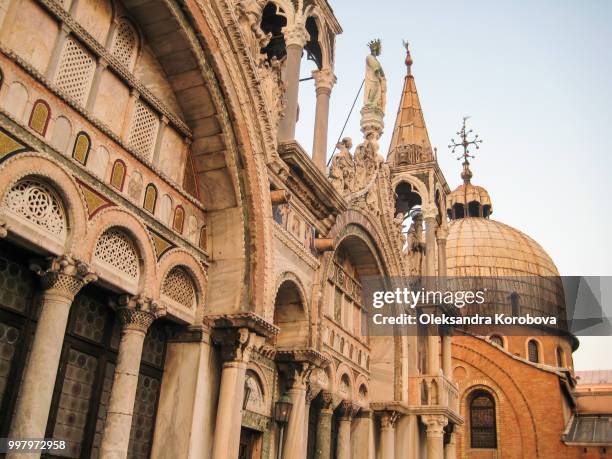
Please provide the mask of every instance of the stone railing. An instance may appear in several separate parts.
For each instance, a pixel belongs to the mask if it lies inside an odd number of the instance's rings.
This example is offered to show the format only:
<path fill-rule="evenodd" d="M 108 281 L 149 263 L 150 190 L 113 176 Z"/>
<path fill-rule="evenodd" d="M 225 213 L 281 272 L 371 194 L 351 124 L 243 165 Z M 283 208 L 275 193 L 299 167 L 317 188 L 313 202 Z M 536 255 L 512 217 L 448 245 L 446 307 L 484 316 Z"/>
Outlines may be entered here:
<path fill-rule="evenodd" d="M 453 382 L 443 375 L 421 375 L 409 377 L 409 405 L 414 406 L 437 408 L 447 409 L 455 413 L 459 414 L 459 392 L 457 384 Z"/>

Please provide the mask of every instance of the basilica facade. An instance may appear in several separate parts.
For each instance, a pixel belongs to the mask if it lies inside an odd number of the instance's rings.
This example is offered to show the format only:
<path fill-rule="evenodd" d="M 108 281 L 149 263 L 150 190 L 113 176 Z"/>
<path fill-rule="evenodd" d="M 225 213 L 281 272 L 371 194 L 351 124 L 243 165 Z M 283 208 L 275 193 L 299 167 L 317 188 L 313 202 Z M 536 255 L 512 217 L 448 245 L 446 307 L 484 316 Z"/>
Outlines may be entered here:
<path fill-rule="evenodd" d="M 332 458 L 607 458 L 612 442 L 609 405 L 578 393 L 571 355 L 578 342 L 567 330 L 544 331 L 526 328 L 524 336 L 480 335 L 469 331 L 431 330 L 368 337 L 362 279 L 404 277 L 423 279 L 512 274 L 535 278 L 526 292 L 507 292 L 514 306 L 565 317 L 553 262 L 537 243 L 519 231 L 489 218 L 494 207 L 486 189 L 473 185 L 469 161 L 464 161 L 463 185 L 451 192 L 429 141 L 408 51 L 403 91 L 389 150 L 383 153 L 378 142 L 384 127 L 387 85 L 380 62 L 381 42 L 372 40 L 366 60 L 360 140 L 342 139 L 327 167 L 329 102 L 335 82 L 335 39 L 343 31 L 327 0 L 4 0 L 0 5 L 0 438 L 63 440 L 65 448 L 42 452 L 45 457 L 269 459 Z M 295 141 L 301 61 L 314 60 L 316 115 L 312 146 Z M 529 291 L 553 291 L 552 296 L 529 302 Z M 41 456 L 12 451 L 7 458 Z"/>

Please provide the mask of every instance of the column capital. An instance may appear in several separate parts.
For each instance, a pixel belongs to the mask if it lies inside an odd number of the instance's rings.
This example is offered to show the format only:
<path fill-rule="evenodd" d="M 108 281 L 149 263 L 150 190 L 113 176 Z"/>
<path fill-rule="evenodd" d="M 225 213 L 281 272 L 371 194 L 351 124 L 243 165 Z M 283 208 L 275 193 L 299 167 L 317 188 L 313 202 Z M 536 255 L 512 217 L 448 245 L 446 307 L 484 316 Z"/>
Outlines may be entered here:
<path fill-rule="evenodd" d="M 381 429 L 394 429 L 396 424 L 399 419 L 401 415 L 399 412 L 391 410 L 386 410 L 379 413 L 381 424 Z"/>
<path fill-rule="evenodd" d="M 422 206 L 421 210 L 423 217 L 425 220 L 430 219 L 435 219 L 438 215 L 438 210 L 437 206 L 433 203 L 429 203 Z"/>
<path fill-rule="evenodd" d="M 226 363 L 234 362 L 235 363 L 248 363 L 252 351 L 262 346 L 264 338 L 251 331 L 245 327 L 241 328 L 229 328 L 214 330 L 213 340 L 215 344 L 220 346 L 222 360 Z"/>
<path fill-rule="evenodd" d="M 330 94 L 333 87 L 337 81 L 337 79 L 333 72 L 331 68 L 324 68 L 319 70 L 314 70 L 312 73 L 315 82 L 315 86 L 317 94 L 322 93 Z"/>
<path fill-rule="evenodd" d="M 440 243 L 445 243 L 448 237 L 449 231 L 448 227 L 446 226 L 439 226 L 436 230 L 436 238 L 439 244 Z"/>
<path fill-rule="evenodd" d="M 154 320 L 165 315 L 166 310 L 150 299 L 140 295 L 133 296 L 125 295 L 121 295 L 117 300 L 116 305 L 116 309 L 120 320 L 124 330 L 132 330 L 146 333 Z"/>
<path fill-rule="evenodd" d="M 339 416 L 341 420 L 351 420 L 356 416 L 360 409 L 360 406 L 356 404 L 349 400 L 343 400 L 338 407 Z"/>
<path fill-rule="evenodd" d="M 0 239 L 6 238 L 8 234 L 8 226 L 6 222 L 0 219 Z"/>
<path fill-rule="evenodd" d="M 427 427 L 427 437 L 442 437 L 444 433 L 444 428 L 448 423 L 448 418 L 443 415 L 422 415 L 421 419 Z"/>
<path fill-rule="evenodd" d="M 332 392 L 325 390 L 320 391 L 321 397 L 321 409 L 322 411 L 326 411 L 330 413 L 333 413 L 335 402 L 334 396 Z"/>
<path fill-rule="evenodd" d="M 282 30 L 284 36 L 286 47 L 295 46 L 303 48 L 310 38 L 310 36 L 305 27 L 305 24 L 301 21 L 285 26 Z"/>
<path fill-rule="evenodd" d="M 50 257 L 40 260 L 32 260 L 30 263 L 30 269 L 40 276 L 43 289 L 46 291 L 53 292 L 72 300 L 82 287 L 89 283 L 97 280 L 97 275 L 91 271 L 89 265 L 66 255 L 56 257 Z"/>

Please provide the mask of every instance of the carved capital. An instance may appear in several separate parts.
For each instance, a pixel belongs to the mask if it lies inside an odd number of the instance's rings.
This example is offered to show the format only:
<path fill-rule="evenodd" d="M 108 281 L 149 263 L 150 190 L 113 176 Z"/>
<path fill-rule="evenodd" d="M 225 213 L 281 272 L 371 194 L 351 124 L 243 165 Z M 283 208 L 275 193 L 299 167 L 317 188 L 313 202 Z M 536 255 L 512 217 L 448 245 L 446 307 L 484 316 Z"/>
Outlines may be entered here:
<path fill-rule="evenodd" d="M 165 315 L 165 308 L 161 307 L 150 299 L 139 295 L 137 296 L 122 295 L 117 299 L 116 307 L 118 315 L 124 330 L 134 330 L 146 333 L 146 332 L 154 320 Z"/>
<path fill-rule="evenodd" d="M 76 260 L 68 256 L 64 255 L 59 257 L 51 257 L 41 260 L 34 260 L 30 262 L 30 269 L 40 276 L 43 289 L 47 291 L 52 291 L 72 300 L 79 291 L 83 287 L 90 282 L 97 280 L 97 276 L 92 272 L 86 263 Z"/>
<path fill-rule="evenodd" d="M 442 226 L 441 226 L 437 228 L 436 233 L 436 238 L 439 243 L 445 243 L 448 237 L 448 233 L 449 233 L 448 227 Z"/>
<path fill-rule="evenodd" d="M 427 425 L 427 437 L 442 437 L 444 433 L 444 427 L 448 424 L 448 420 L 446 416 L 440 415 L 422 415 L 421 418 L 422 422 Z"/>
<path fill-rule="evenodd" d="M 343 400 L 340 404 L 338 408 L 338 412 L 341 420 L 351 420 L 359 411 L 360 407 L 356 404 L 352 402 L 347 400 Z"/>
<path fill-rule="evenodd" d="M 310 36 L 307 31 L 304 22 L 300 21 L 286 26 L 282 29 L 283 36 L 284 34 L 285 42 L 287 47 L 294 46 L 298 47 L 303 48 L 310 38 Z"/>
<path fill-rule="evenodd" d="M 425 220 L 431 219 L 435 219 L 438 215 L 438 211 L 437 206 L 433 203 L 429 203 L 422 206 L 422 213 Z"/>
<path fill-rule="evenodd" d="M 389 410 L 387 411 L 383 411 L 379 413 L 381 424 L 381 429 L 394 429 L 396 424 L 400 417 L 400 413 L 396 411 Z"/>
<path fill-rule="evenodd" d="M 332 392 L 326 390 L 322 390 L 321 393 L 321 411 L 329 412 L 331 414 L 333 411 L 335 403 L 334 397 Z"/>
<path fill-rule="evenodd" d="M 227 328 L 214 331 L 213 341 L 220 347 L 221 352 L 221 356 L 224 362 L 234 362 L 245 363 L 249 361 L 252 351 L 263 345 L 263 338 L 259 336 L 245 327 L 241 328 Z"/>
<path fill-rule="evenodd" d="M 314 79 L 317 94 L 322 93 L 330 94 L 333 87 L 337 81 L 337 79 L 332 70 L 328 68 L 325 68 L 320 70 L 316 70 L 311 73 Z"/>
<path fill-rule="evenodd" d="M 0 220 L 0 239 L 6 238 L 8 234 L 8 226 L 6 222 L 2 220 Z"/>

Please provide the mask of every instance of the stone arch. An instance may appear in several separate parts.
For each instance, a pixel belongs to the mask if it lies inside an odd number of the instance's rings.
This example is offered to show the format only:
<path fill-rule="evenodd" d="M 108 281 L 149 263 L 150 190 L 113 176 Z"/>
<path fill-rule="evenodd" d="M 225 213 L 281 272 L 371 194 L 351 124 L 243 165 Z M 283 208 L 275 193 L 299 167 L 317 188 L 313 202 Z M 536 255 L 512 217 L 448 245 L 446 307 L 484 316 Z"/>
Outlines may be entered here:
<path fill-rule="evenodd" d="M 288 272 L 284 272 L 279 278 L 277 285 L 274 308 L 274 324 L 280 328 L 280 330 L 276 337 L 276 345 L 280 348 L 286 347 L 295 348 L 305 348 L 311 344 L 310 336 L 309 315 L 305 291 L 301 282 L 295 274 Z"/>
<path fill-rule="evenodd" d="M 354 395 L 355 388 L 355 382 L 351 371 L 349 367 L 345 363 L 341 362 L 338 366 L 336 370 L 334 389 L 336 394 L 340 396 L 346 395 L 348 400 L 355 400 L 355 393 Z M 346 394 L 343 394 L 343 386 L 348 386 L 348 390 Z"/>
<path fill-rule="evenodd" d="M 114 19 L 114 29 L 109 46 L 109 52 L 119 60 L 128 70 L 132 71 L 142 51 L 142 42 L 143 44 L 142 33 L 137 26 L 128 16 L 122 16 Z M 130 39 L 135 42 L 129 43 Z M 129 36 L 133 33 L 133 37 Z"/>
<path fill-rule="evenodd" d="M 321 19 L 321 13 L 318 7 L 315 7 L 309 17 L 313 19 L 317 27 L 319 35 L 318 40 L 321 51 L 321 63 L 320 68 L 323 69 L 328 68 L 332 70 L 334 66 L 333 57 L 333 41 L 330 37 L 330 32 Z"/>
<path fill-rule="evenodd" d="M 85 203 L 76 183 L 73 178 L 69 175 L 53 161 L 43 154 L 32 152 L 27 152 L 12 157 L 0 164 L 0 169 L 5 177 L 11 177 L 11 180 L 0 182 L 0 201 L 9 190 L 19 181 L 27 177 L 37 178 L 50 186 L 58 195 L 62 202 L 67 219 L 68 233 L 63 245 L 49 245 L 31 235 L 21 234 L 24 238 L 38 250 L 44 252 L 50 249 L 52 253 L 59 255 L 65 253 L 79 258 L 78 248 L 86 233 L 87 216 Z M 15 232 L 19 234 L 20 228 L 13 228 L 8 224 L 9 234 Z"/>
<path fill-rule="evenodd" d="M 4 105 L 8 113 L 19 122 L 21 123 L 23 120 L 29 96 L 28 91 L 22 83 L 18 81 L 13 81 L 8 88 L 8 93 L 4 102 Z"/>
<path fill-rule="evenodd" d="M 69 146 L 72 133 L 72 125 L 70 121 L 67 117 L 63 116 L 58 116 L 53 123 L 53 127 L 51 137 L 51 145 L 57 149 L 61 154 L 66 154 L 68 146 Z"/>
<path fill-rule="evenodd" d="M 141 293 L 149 297 L 153 297 L 153 287 L 156 276 L 156 260 L 149 234 L 142 223 L 138 219 L 125 209 L 108 208 L 99 212 L 92 221 L 91 229 L 82 245 L 82 250 L 87 259 L 93 264 L 94 250 L 99 239 L 106 231 L 112 228 L 116 228 L 126 234 L 134 245 L 139 258 L 140 270 L 138 285 L 123 285 L 120 279 L 113 278 L 109 272 L 104 273 L 111 278 L 105 279 L 103 275 L 99 276 L 102 283 L 106 283 L 116 290 L 125 287 L 129 289 L 128 293 Z"/>
<path fill-rule="evenodd" d="M 186 270 L 190 275 L 196 291 L 196 309 L 192 317 L 193 323 L 200 323 L 204 316 L 205 304 L 204 297 L 207 281 L 206 274 L 201 265 L 192 254 L 181 248 L 170 249 L 160 259 L 157 266 L 157 273 L 153 289 L 153 297 L 157 299 L 161 297 L 161 291 L 163 283 L 167 275 L 174 267 L 179 266 Z"/>
<path fill-rule="evenodd" d="M 269 411 L 271 406 L 271 402 L 273 391 L 266 374 L 258 364 L 254 362 L 249 362 L 246 373 L 245 382 L 245 393 L 247 388 L 251 390 L 246 405 L 246 409 L 265 416 L 269 415 Z M 257 400 L 253 393 L 253 388 L 249 383 L 249 378 L 253 378 L 253 383 L 256 383 L 257 387 L 261 392 L 260 396 L 262 400 Z"/>

